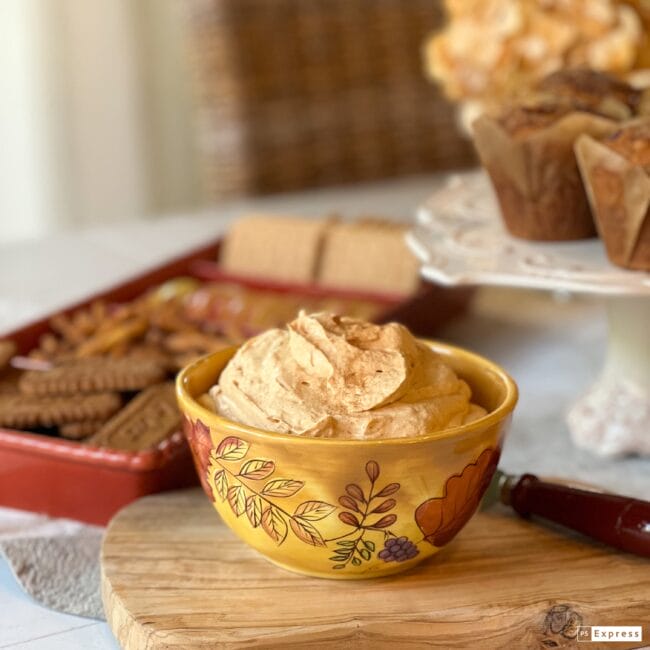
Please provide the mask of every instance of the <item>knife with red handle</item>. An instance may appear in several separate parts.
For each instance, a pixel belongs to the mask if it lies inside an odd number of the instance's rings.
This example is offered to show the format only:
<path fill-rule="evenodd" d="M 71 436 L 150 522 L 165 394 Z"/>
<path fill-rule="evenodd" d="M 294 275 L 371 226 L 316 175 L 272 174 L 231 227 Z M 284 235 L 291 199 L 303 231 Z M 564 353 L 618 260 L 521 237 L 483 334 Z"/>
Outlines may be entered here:
<path fill-rule="evenodd" d="M 644 557 L 650 557 L 650 502 L 613 494 L 590 491 L 544 481 L 531 474 L 512 476 L 497 470 L 489 491 L 504 504 L 510 506 L 522 517 L 535 515 L 564 526 L 615 548 Z"/>

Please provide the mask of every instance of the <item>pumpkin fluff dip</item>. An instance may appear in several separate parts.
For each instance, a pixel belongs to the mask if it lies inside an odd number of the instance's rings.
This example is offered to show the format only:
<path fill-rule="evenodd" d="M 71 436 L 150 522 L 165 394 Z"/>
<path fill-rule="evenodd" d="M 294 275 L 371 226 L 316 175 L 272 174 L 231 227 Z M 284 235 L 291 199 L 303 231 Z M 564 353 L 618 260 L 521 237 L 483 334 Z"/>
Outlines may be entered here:
<path fill-rule="evenodd" d="M 362 440 L 415 437 L 471 422 L 485 415 L 487 411 L 471 402 L 471 389 L 433 349 L 415 339 L 405 327 L 396 323 L 380 325 L 327 313 L 301 314 L 283 329 L 273 329 L 251 339 L 241 346 L 222 372 L 217 384 L 209 391 L 219 414 L 236 422 L 268 431 L 298 436 Z"/>

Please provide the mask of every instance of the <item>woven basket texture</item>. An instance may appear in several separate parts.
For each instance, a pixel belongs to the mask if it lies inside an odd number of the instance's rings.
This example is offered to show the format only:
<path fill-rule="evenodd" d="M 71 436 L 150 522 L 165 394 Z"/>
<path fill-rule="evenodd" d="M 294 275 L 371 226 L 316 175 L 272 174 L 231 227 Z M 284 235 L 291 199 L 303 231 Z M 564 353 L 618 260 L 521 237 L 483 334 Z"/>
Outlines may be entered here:
<path fill-rule="evenodd" d="M 190 0 L 186 16 L 198 119 L 198 141 L 207 193 L 215 197 L 283 191 L 313 186 L 352 182 L 466 166 L 475 162 L 471 144 L 458 132 L 453 108 L 424 76 L 421 51 L 425 38 L 442 24 L 442 3 L 432 0 Z"/>

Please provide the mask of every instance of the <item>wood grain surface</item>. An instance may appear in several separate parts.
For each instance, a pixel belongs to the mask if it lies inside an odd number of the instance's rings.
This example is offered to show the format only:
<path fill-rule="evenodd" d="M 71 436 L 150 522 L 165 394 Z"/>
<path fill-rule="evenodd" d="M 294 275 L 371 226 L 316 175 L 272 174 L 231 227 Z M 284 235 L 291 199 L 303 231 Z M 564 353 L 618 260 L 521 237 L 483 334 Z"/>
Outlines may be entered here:
<path fill-rule="evenodd" d="M 120 644 L 128 650 L 156 648 L 448 648 L 613 648 L 612 644 L 577 643 L 576 625 L 643 625 L 646 644 L 650 639 L 650 563 L 515 517 L 503 509 L 478 514 L 446 549 L 409 572 L 387 578 L 345 582 L 302 577 L 275 567 L 241 542 L 223 525 L 202 491 L 191 490 L 146 497 L 122 510 L 109 526 L 102 549 L 102 590 L 107 619 Z M 643 647 L 645 643 L 616 643 L 616 648 Z"/>

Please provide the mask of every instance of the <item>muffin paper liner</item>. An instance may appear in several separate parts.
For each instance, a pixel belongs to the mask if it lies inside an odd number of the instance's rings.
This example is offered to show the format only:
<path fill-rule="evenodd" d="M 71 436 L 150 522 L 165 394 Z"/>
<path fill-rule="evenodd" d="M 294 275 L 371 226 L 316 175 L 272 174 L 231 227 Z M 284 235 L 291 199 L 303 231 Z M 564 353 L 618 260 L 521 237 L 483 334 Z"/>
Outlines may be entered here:
<path fill-rule="evenodd" d="M 479 155 L 492 181 L 507 229 L 514 236 L 530 240 L 551 241 L 582 239 L 595 236 L 596 232 L 588 201 L 576 162 L 573 146 L 577 137 L 586 132 L 600 138 L 613 133 L 619 125 L 614 121 L 587 113 L 575 111 L 566 115 L 552 124 L 525 137 L 516 137 L 507 132 L 497 120 L 485 115 L 474 122 L 474 140 Z"/>
<path fill-rule="evenodd" d="M 590 136 L 584 135 L 577 140 L 575 148 L 577 159 L 594 215 L 598 232 L 604 242 L 608 258 L 616 265 L 631 269 L 642 270 L 650 270 L 650 177 L 644 168 L 629 161 L 605 145 Z"/>

